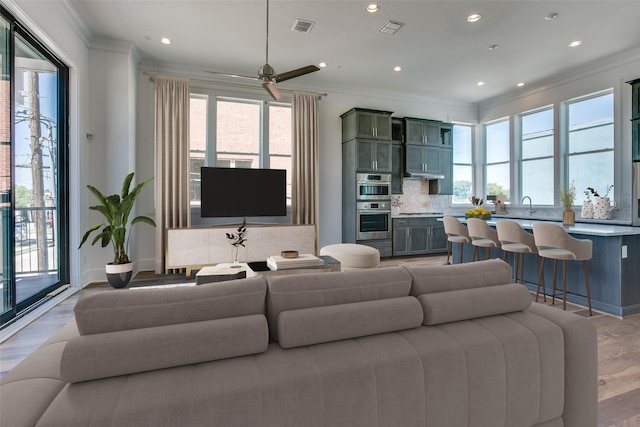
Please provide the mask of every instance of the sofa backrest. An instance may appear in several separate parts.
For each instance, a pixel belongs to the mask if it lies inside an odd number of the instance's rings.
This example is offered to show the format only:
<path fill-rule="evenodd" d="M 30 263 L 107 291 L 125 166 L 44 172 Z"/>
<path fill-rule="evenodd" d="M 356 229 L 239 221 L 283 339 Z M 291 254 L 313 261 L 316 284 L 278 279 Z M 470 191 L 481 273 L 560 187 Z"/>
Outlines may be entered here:
<path fill-rule="evenodd" d="M 263 276 L 242 280 L 188 287 L 173 287 L 119 291 L 108 291 L 86 292 L 80 297 L 74 309 L 80 335 L 70 339 L 67 343 L 61 358 L 61 378 L 67 382 L 78 382 L 186 365 L 264 352 L 268 348 L 269 336 L 265 310 L 266 281 Z"/>
<path fill-rule="evenodd" d="M 318 273 L 301 275 L 269 276 L 267 283 L 267 315 L 271 338 L 285 348 L 369 335 L 420 326 L 423 319 L 422 311 L 416 299 L 409 296 L 412 278 L 402 267 L 389 267 L 385 268 L 342 272 L 335 274 Z"/>
<path fill-rule="evenodd" d="M 149 289 L 142 288 L 123 292 L 105 291 L 83 292 L 75 306 L 74 311 L 80 334 L 85 335 L 185 323 L 259 314 L 265 315 L 266 282 L 264 277 L 260 276 L 249 279 L 217 283 L 210 286 L 205 285 L 186 287 L 168 287 Z"/>
<path fill-rule="evenodd" d="M 531 303 L 531 295 L 525 286 L 511 283 L 512 268 L 507 263 L 499 259 L 481 261 L 463 264 L 436 266 L 417 266 L 405 265 L 404 267 L 412 277 L 412 284 L 411 295 L 415 295 L 421 304 L 424 312 L 424 325 L 433 325 L 508 313 L 527 309 Z"/>

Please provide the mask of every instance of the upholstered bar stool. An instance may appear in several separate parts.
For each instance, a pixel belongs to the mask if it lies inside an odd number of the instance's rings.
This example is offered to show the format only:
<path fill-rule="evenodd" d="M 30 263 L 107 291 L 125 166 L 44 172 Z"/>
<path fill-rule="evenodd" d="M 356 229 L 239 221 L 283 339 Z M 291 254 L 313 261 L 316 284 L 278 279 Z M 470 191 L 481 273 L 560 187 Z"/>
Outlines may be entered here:
<path fill-rule="evenodd" d="M 467 221 L 468 230 L 472 240 L 472 244 L 474 247 L 472 261 L 475 261 L 478 248 L 483 246 L 486 250 L 486 259 L 489 259 L 490 249 L 493 247 L 500 248 L 501 245 L 496 231 L 487 225 L 486 221 L 478 218 L 468 218 Z"/>
<path fill-rule="evenodd" d="M 447 264 L 449 264 L 452 251 L 452 244 L 457 242 L 460 246 L 460 263 L 463 263 L 463 248 L 465 243 L 471 243 L 471 239 L 467 227 L 456 218 L 451 216 L 443 217 L 444 230 L 447 235 L 448 243 Z"/>
<path fill-rule="evenodd" d="M 577 239 L 569 235 L 561 226 L 551 223 L 540 222 L 533 225 L 535 243 L 538 249 L 538 253 L 541 258 L 540 271 L 538 280 L 537 295 L 539 291 L 541 280 L 543 284 L 543 292 L 545 292 L 544 281 L 544 258 L 554 259 L 552 304 L 555 304 L 556 281 L 557 261 L 562 260 L 563 278 L 563 309 L 566 310 L 566 260 L 578 261 L 582 261 L 583 265 L 589 312 L 591 317 L 592 313 L 587 263 L 592 257 L 592 241 L 588 239 Z"/>
<path fill-rule="evenodd" d="M 501 246 L 504 254 L 503 258 L 506 262 L 509 251 L 514 254 L 514 267 L 516 283 L 518 280 L 518 275 L 520 275 L 520 283 L 523 284 L 524 260 L 525 253 L 532 253 L 534 254 L 538 252 L 535 242 L 534 236 L 523 229 L 517 222 L 509 220 L 498 220 L 496 223 L 496 229 Z M 544 298 L 546 302 L 546 294 Z"/>

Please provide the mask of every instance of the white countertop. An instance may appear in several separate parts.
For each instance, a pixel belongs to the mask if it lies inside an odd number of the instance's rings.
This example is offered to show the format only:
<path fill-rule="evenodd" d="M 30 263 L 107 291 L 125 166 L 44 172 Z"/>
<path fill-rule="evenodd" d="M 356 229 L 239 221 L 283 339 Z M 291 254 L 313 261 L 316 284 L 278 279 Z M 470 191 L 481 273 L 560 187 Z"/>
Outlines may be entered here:
<path fill-rule="evenodd" d="M 577 223 L 572 226 L 563 226 L 567 232 L 573 234 L 609 237 L 614 236 L 640 235 L 640 227 L 602 224 L 588 223 Z M 525 229 L 532 229 L 533 224 L 539 222 L 553 222 L 560 225 L 561 221 L 530 220 L 501 217 L 493 217 L 487 220 L 486 221 L 488 225 L 495 226 L 496 221 L 501 220 L 508 220 L 513 221 L 519 224 Z M 466 223 L 466 218 L 462 217 L 457 217 L 461 222 Z"/>

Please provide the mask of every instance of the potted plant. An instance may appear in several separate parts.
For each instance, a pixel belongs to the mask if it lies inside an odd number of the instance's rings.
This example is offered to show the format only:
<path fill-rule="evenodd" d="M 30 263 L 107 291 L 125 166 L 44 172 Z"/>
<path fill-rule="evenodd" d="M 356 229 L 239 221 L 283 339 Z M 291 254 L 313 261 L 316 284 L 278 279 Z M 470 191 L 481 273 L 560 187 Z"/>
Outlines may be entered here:
<path fill-rule="evenodd" d="M 133 190 L 129 191 L 134 175 L 133 171 L 125 177 L 120 195 L 116 194 L 105 196 L 97 189 L 90 185 L 86 186 L 101 204 L 89 207 L 89 209 L 100 212 L 104 217 L 105 221 L 91 226 L 83 236 L 78 249 L 83 245 L 94 231 L 100 230 L 92 241 L 92 245 L 100 241 L 103 248 L 111 243 L 114 251 L 114 260 L 106 265 L 107 281 L 115 288 L 121 288 L 126 286 L 131 278 L 133 267 L 127 253 L 128 241 L 127 228 L 141 222 L 156 227 L 154 220 L 146 216 L 137 216 L 129 223 L 129 216 L 136 199 L 145 185 L 153 179 L 153 177 L 146 181 L 136 185 Z"/>
<path fill-rule="evenodd" d="M 238 260 L 238 252 L 240 246 L 245 247 L 246 237 L 247 231 L 245 222 L 243 220 L 243 224 L 238 227 L 235 233 L 226 233 L 226 236 L 230 244 L 234 247 L 233 264 L 230 266 L 233 268 L 237 268 L 242 267 Z"/>
<path fill-rule="evenodd" d="M 559 197 L 562 205 L 564 209 L 563 216 L 563 225 L 575 225 L 575 213 L 573 210 L 573 206 L 575 201 L 576 195 L 576 189 L 573 180 L 569 187 L 563 187 L 559 188 Z"/>

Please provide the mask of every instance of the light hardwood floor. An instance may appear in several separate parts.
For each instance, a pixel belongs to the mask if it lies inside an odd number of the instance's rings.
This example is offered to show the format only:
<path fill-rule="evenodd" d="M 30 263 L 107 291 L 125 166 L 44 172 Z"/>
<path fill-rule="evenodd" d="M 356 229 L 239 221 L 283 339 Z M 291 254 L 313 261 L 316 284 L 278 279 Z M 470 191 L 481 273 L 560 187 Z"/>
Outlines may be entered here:
<path fill-rule="evenodd" d="M 598 427 L 640 427 L 640 314 L 624 319 L 620 319 L 594 312 L 590 320 L 595 323 L 598 333 L 598 356 L 599 370 L 598 401 Z M 0 345 L 0 377 L 6 373 L 37 348 L 56 331 L 73 318 L 73 307 L 81 290 L 46 313 Z M 430 257 L 397 258 L 381 260 L 381 266 L 387 266 L 408 263 L 443 264 L 446 257 L 438 256 Z M 143 274 L 133 280 L 163 283 L 174 283 L 188 280 L 181 276 L 158 276 Z M 583 307 L 568 304 L 567 309 L 577 315 L 588 317 L 588 311 Z M 556 302 L 556 308 L 561 309 L 562 305 Z"/>

